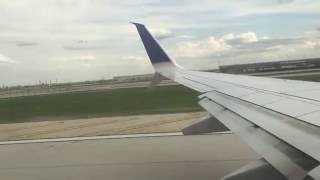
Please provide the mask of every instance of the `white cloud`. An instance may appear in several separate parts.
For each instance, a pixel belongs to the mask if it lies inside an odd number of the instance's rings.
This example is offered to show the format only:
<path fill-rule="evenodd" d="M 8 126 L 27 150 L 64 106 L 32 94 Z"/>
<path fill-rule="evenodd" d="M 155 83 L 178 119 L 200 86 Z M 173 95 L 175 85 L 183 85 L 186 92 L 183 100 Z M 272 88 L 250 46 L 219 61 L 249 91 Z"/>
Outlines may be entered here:
<path fill-rule="evenodd" d="M 266 47 L 266 50 L 272 50 L 270 51 L 275 50 L 281 50 L 287 47 L 284 45 L 280 45 L 282 44 L 278 45 L 274 45 L 269 47 Z"/>
<path fill-rule="evenodd" d="M 236 36 L 236 40 L 237 38 L 239 39 L 243 42 L 245 43 L 256 42 L 258 41 L 258 39 L 255 33 L 253 32 L 246 32 L 248 33 L 244 33 Z"/>
<path fill-rule="evenodd" d="M 135 56 L 129 55 L 131 56 L 123 56 L 122 59 L 125 60 L 130 60 L 135 61 L 146 60 L 146 58 L 144 57 L 139 56 Z"/>
<path fill-rule="evenodd" d="M 2 54 L 0 54 L 0 64 L 18 64 L 18 61 L 11 59 L 10 58 L 5 56 Z"/>
<path fill-rule="evenodd" d="M 227 41 L 232 41 L 234 40 L 239 41 L 243 43 L 256 42 L 258 41 L 258 39 L 255 33 L 253 32 L 245 32 L 247 33 L 238 34 L 236 35 L 232 33 L 222 36 L 222 40 L 223 39 Z"/>
<path fill-rule="evenodd" d="M 291 60 L 309 58 L 315 58 L 319 57 L 320 43 L 320 32 L 305 33 L 302 37 L 297 38 L 279 39 L 262 38 L 259 38 L 254 32 L 238 34 L 229 33 L 218 38 L 208 37 L 207 40 L 179 43 L 176 52 L 176 57 L 178 61 L 187 64 L 188 68 L 204 69 L 213 68 L 220 65 L 233 64 L 260 62 L 286 60 Z M 196 59 L 198 61 L 192 61 Z"/>
<path fill-rule="evenodd" d="M 64 62 L 90 62 L 96 60 L 96 57 L 92 55 L 85 55 L 83 56 L 78 56 L 62 57 L 57 57 L 52 59 L 53 61 Z"/>
<path fill-rule="evenodd" d="M 221 39 L 225 41 L 229 44 L 235 44 L 244 43 L 248 43 L 257 42 L 258 40 L 256 33 L 252 32 L 245 32 L 247 33 L 236 34 L 236 35 L 232 33 L 227 34 L 221 37 Z"/>
<path fill-rule="evenodd" d="M 310 49 L 319 48 L 320 46 L 320 40 L 317 41 L 313 40 L 314 41 L 310 40 L 308 40 L 304 41 L 304 44 L 303 44 L 305 48 L 312 48 Z"/>
<path fill-rule="evenodd" d="M 320 1 L 314 0 L 280 0 L 276 1 L 264 0 L 255 1 L 255 0 L 242 1 L 240 2 L 235 0 L 235 1 L 232 5 L 231 12 L 232 10 L 232 12 L 228 14 L 232 16 L 231 17 L 239 16 L 258 15 L 279 14 L 294 13 L 318 13 L 320 10 Z M 225 2 L 226 5 L 229 2 Z M 222 4 L 219 5 L 223 5 L 223 2 Z"/>
<path fill-rule="evenodd" d="M 225 52 L 232 49 L 234 45 L 258 42 L 258 38 L 254 32 L 245 32 L 247 33 L 236 34 L 230 33 L 218 38 L 213 36 L 207 37 L 209 38 L 205 40 L 186 42 L 182 42 L 178 44 L 178 52 L 179 56 L 188 57 L 198 57 L 211 56 L 209 55 Z"/>
<path fill-rule="evenodd" d="M 169 29 L 159 28 L 157 29 L 150 29 L 150 30 L 154 36 L 155 37 L 159 40 L 161 40 L 169 38 L 175 37 L 175 34 L 171 31 Z"/>
<path fill-rule="evenodd" d="M 155 6 L 157 11 L 166 8 L 168 14 L 176 13 L 179 14 L 183 14 L 186 19 L 191 19 L 196 18 L 200 16 L 195 13 L 208 12 L 214 16 L 208 16 L 208 14 L 205 15 L 204 18 L 208 18 L 206 16 L 211 19 L 217 17 L 227 18 L 231 18 L 243 16 L 258 15 L 278 14 L 295 13 L 319 13 L 320 9 L 320 1 L 316 0 L 247 0 L 243 1 L 235 0 L 227 0 L 223 1 L 211 0 L 201 0 L 201 4 L 197 1 L 181 1 L 180 5 L 184 8 L 178 8 L 175 6 L 169 6 L 163 7 L 159 6 Z M 150 8 L 145 11 L 154 11 L 154 9 Z M 169 22 L 173 25 L 176 24 L 173 22 Z M 202 19 L 197 19 L 198 23 Z"/>
<path fill-rule="evenodd" d="M 178 52 L 180 56 L 191 57 L 198 57 L 207 56 L 211 54 L 228 50 L 232 48 L 232 46 L 227 44 L 222 38 L 218 39 L 212 36 L 213 37 L 210 37 L 206 40 L 199 41 L 193 42 L 183 42 L 179 44 L 178 45 Z"/>

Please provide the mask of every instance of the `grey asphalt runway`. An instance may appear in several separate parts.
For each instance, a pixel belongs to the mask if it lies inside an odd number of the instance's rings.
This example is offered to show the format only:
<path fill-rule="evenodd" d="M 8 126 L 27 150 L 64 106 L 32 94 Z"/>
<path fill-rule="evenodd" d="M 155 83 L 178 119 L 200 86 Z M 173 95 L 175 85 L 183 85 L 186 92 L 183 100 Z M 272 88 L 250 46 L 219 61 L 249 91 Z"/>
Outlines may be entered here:
<path fill-rule="evenodd" d="M 259 157 L 236 137 L 232 134 L 223 134 L 188 136 L 173 135 L 163 136 L 151 136 L 147 137 L 141 136 L 125 138 L 127 137 L 79 139 L 75 140 L 69 139 L 59 142 L 58 140 L 49 142 L 36 142 L 4 144 L 0 145 L 0 179 L 11 180 L 110 180 L 165 180 L 169 179 L 178 180 L 212 180 L 219 179 L 228 173 L 253 160 Z"/>

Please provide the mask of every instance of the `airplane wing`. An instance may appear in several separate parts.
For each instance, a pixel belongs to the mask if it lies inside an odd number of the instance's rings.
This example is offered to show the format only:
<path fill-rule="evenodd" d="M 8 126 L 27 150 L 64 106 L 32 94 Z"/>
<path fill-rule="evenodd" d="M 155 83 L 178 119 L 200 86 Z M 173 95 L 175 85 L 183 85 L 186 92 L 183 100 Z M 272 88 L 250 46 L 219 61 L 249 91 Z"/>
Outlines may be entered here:
<path fill-rule="evenodd" d="M 222 179 L 298 179 L 320 179 L 320 83 L 278 79 L 218 73 L 201 72 L 184 69 L 178 65 L 166 54 L 157 41 L 150 33 L 144 25 L 137 23 L 133 23 L 136 27 L 152 64 L 156 72 L 183 85 L 195 90 L 201 93 L 199 104 L 210 113 L 209 121 L 214 119 L 218 120 L 237 135 L 262 157 L 259 161 L 253 162 L 230 174 Z"/>

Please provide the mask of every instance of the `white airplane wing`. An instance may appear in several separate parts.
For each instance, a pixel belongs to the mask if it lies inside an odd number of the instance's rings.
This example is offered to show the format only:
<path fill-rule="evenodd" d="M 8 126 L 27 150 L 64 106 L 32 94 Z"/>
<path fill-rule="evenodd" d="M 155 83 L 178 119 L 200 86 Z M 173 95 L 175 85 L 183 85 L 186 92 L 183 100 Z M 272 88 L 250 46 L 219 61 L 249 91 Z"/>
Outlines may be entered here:
<path fill-rule="evenodd" d="M 157 41 L 142 24 L 133 23 L 136 27 L 152 64 L 158 73 L 183 85 L 193 89 L 201 93 L 199 104 L 211 114 L 207 121 L 218 120 L 231 130 L 237 135 L 262 157 L 259 161 L 254 162 L 224 177 L 226 179 L 320 179 L 320 83 L 246 76 L 242 75 L 235 75 L 219 73 L 212 73 L 187 70 L 179 66 L 166 54 Z"/>

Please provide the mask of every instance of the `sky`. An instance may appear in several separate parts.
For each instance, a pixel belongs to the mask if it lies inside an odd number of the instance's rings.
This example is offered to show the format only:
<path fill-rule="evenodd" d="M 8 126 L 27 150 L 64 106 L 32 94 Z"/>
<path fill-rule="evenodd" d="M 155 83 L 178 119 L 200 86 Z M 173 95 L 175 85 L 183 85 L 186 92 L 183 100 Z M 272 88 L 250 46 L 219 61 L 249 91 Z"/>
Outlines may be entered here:
<path fill-rule="evenodd" d="M 214 69 L 221 65 L 300 59 L 320 57 L 320 0 L 196 0 L 53 0 L 0 0 L 0 85 L 8 86 L 37 84 L 41 82 L 68 82 L 107 79 L 115 76 L 154 73 L 153 69 L 149 61 L 135 28 L 128 22 L 132 21 L 145 24 L 160 42 L 171 58 L 176 60 L 180 65 L 190 69 Z"/>

